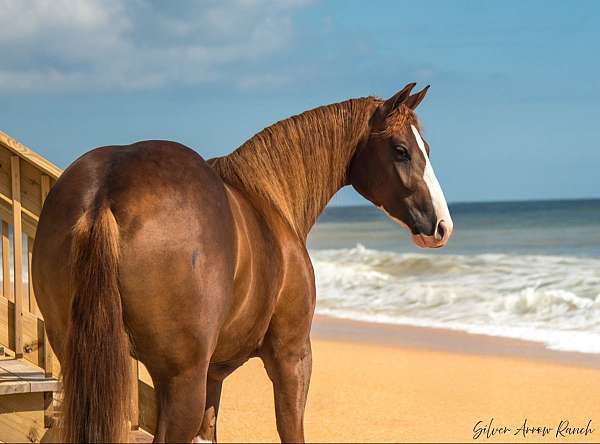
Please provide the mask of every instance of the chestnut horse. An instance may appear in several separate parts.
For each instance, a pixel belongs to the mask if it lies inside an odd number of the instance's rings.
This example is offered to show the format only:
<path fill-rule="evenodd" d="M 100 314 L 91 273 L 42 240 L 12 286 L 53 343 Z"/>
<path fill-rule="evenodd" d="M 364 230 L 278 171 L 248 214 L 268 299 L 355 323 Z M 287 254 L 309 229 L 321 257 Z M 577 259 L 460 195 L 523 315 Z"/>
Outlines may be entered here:
<path fill-rule="evenodd" d="M 251 357 L 261 357 L 274 388 L 277 428 L 282 441 L 303 442 L 303 416 L 311 372 L 310 326 L 315 306 L 315 280 L 306 244 L 307 234 L 332 196 L 348 184 L 411 232 L 414 242 L 421 247 L 445 246 L 453 229 L 446 202 L 429 160 L 429 149 L 414 111 L 428 90 L 411 95 L 413 82 L 386 101 L 370 97 L 320 107 L 282 121 L 261 131 L 230 155 L 206 161 L 190 148 L 169 141 L 145 141 L 126 146 L 100 147 L 82 156 L 65 171 L 47 197 L 39 222 L 33 256 L 33 283 L 50 342 L 62 366 L 64 391 L 62 439 L 69 442 L 113 442 L 126 439 L 131 355 L 140 360 L 149 370 L 156 391 L 158 414 L 154 441 L 190 442 L 194 439 L 216 440 L 216 422 L 223 379 Z"/>

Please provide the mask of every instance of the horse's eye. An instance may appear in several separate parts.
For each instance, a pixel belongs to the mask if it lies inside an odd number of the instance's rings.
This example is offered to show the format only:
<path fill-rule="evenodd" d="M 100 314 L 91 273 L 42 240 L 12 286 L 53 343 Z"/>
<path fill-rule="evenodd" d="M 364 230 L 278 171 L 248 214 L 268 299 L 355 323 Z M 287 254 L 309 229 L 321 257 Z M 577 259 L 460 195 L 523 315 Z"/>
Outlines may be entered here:
<path fill-rule="evenodd" d="M 411 160 L 411 158 L 407 148 L 401 145 L 396 145 L 394 148 L 396 161 L 397 160 L 398 161 L 406 162 Z"/>

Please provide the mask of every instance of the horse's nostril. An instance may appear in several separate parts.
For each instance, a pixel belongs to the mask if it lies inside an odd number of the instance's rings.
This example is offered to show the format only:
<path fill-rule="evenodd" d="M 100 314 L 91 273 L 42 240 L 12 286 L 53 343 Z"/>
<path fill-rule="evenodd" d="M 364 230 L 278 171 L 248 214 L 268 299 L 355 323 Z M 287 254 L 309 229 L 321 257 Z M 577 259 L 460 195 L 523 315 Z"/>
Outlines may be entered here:
<path fill-rule="evenodd" d="M 437 241 L 441 241 L 444 239 L 446 232 L 445 222 L 443 220 L 438 222 L 438 224 L 435 231 L 435 238 Z"/>

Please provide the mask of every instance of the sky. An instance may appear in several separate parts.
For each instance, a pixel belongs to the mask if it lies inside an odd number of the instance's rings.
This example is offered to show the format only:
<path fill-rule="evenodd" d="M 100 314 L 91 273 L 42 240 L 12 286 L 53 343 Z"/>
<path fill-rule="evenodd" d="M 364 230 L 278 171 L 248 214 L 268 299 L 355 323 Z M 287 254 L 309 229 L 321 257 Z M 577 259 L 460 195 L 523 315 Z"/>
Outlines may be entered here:
<path fill-rule="evenodd" d="M 370 95 L 387 98 L 411 81 L 432 87 L 418 110 L 431 150 L 431 160 L 449 202 L 600 197 L 600 2 L 594 1 L 452 1 L 262 0 L 181 1 L 173 2 L 130 0 L 0 0 L 0 128 L 63 168 L 80 155 L 97 146 L 131 143 L 143 139 L 170 139 L 185 144 L 207 158 L 228 153 L 269 124 L 317 106 Z M 335 206 L 367 203 L 348 186 L 334 197 Z"/>

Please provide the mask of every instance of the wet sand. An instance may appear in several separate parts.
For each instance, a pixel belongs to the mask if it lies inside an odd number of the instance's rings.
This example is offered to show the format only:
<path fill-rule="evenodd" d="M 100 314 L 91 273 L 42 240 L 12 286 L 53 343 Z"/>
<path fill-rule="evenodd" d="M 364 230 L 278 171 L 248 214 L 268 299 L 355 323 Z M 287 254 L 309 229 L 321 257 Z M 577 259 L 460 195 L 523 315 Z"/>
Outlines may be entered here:
<path fill-rule="evenodd" d="M 313 373 L 305 420 L 306 440 L 315 442 L 600 442 L 600 356 L 550 351 L 536 343 L 425 328 L 373 324 L 317 317 L 313 327 Z M 225 442 L 277 442 L 272 389 L 260 360 L 250 361 L 225 381 L 218 427 L 219 440 Z M 491 423 L 493 428 L 506 427 L 505 433 L 488 435 L 483 428 Z M 523 434 L 521 429 L 526 418 L 528 427 L 548 427 L 547 434 L 541 429 Z M 588 434 L 568 435 L 578 426 L 583 433 L 590 419 Z M 482 433 L 474 440 L 478 428 Z"/>

